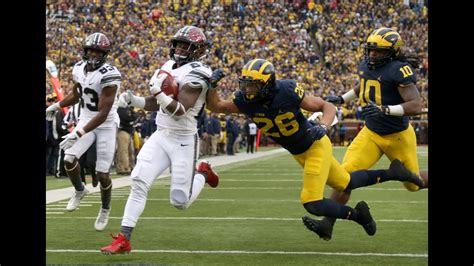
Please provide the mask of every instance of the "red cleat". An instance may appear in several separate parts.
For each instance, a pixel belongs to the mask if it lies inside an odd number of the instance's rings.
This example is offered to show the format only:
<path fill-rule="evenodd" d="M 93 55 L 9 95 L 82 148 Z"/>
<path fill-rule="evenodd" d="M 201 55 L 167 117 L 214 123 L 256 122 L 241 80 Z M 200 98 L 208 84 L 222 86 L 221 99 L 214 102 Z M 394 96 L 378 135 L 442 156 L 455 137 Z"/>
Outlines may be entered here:
<path fill-rule="evenodd" d="M 128 254 L 131 250 L 131 246 L 130 241 L 126 239 L 124 235 L 120 233 L 116 236 L 111 235 L 114 240 L 111 244 L 105 247 L 101 248 L 101 253 L 105 255 L 124 254 L 124 253 Z"/>
<path fill-rule="evenodd" d="M 203 160 L 199 163 L 197 171 L 200 173 L 202 173 L 206 178 L 206 183 L 207 183 L 212 187 L 217 187 L 219 182 L 219 178 L 217 174 L 213 171 L 209 162 L 205 160 Z"/>

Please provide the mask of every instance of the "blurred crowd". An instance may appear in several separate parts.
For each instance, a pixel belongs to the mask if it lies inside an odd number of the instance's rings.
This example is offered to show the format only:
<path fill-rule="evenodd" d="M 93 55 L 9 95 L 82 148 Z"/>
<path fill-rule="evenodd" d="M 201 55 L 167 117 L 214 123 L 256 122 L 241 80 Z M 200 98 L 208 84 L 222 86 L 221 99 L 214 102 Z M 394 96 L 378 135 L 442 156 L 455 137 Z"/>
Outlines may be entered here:
<path fill-rule="evenodd" d="M 227 99 L 238 86 L 237 78 L 244 63 L 253 58 L 265 58 L 275 65 L 278 78 L 290 78 L 302 83 L 308 93 L 320 96 L 331 94 L 340 94 L 352 88 L 357 82 L 356 66 L 363 56 L 362 44 L 373 29 L 383 26 L 397 29 L 404 41 L 404 53 L 417 56 L 419 61 L 417 86 L 423 98 L 424 108 L 428 108 L 428 29 L 427 2 L 419 1 L 316 1 L 294 1 L 174 0 L 170 1 L 98 0 L 85 0 L 67 1 L 47 1 L 46 9 L 47 23 L 46 28 L 47 58 L 55 62 L 60 72 L 60 80 L 64 89 L 70 88 L 72 83 L 72 66 L 82 58 L 82 42 L 87 35 L 97 31 L 105 33 L 113 43 L 113 49 L 108 58 L 111 63 L 118 67 L 123 76 L 122 90 L 130 89 L 141 95 L 148 95 L 147 81 L 156 69 L 169 58 L 169 40 L 178 29 L 185 25 L 195 25 L 203 29 L 212 46 L 205 62 L 213 68 L 223 68 L 228 75 L 220 82 L 220 96 Z M 342 108 L 344 118 L 357 118 L 357 102 L 353 101 Z M 52 92 L 51 86 L 47 84 L 47 94 Z"/>
<path fill-rule="evenodd" d="M 66 95 L 72 86 L 72 66 L 82 58 L 82 42 L 87 35 L 98 31 L 107 35 L 114 45 L 108 60 L 119 69 L 123 77 L 121 91 L 130 89 L 139 95 L 148 95 L 148 80 L 156 69 L 169 59 L 169 40 L 176 31 L 185 25 L 194 25 L 203 29 L 210 42 L 210 50 L 205 62 L 214 69 L 223 68 L 227 75 L 220 83 L 219 92 L 222 98 L 228 98 L 238 87 L 238 76 L 244 63 L 253 58 L 265 58 L 275 65 L 278 78 L 290 78 L 302 83 L 308 94 L 322 96 L 333 94 L 339 95 L 351 89 L 357 82 L 357 66 L 363 55 L 362 44 L 373 29 L 383 26 L 397 29 L 404 41 L 404 53 L 417 56 L 419 61 L 417 86 L 423 98 L 424 108 L 428 109 L 428 22 L 426 2 L 422 1 L 336 1 L 298 1 L 174 0 L 170 1 L 98 0 L 84 0 L 68 1 L 46 1 L 46 57 L 55 63 L 59 71 L 59 78 Z M 255 124 L 243 115 L 227 115 L 202 112 L 198 120 L 198 129 L 201 142 L 200 155 L 214 156 L 220 154 L 232 155 L 245 149 L 252 154 L 256 136 Z M 121 121 L 118 135 L 116 159 L 114 165 L 117 174 L 129 174 L 135 163 L 136 155 L 143 144 L 156 128 L 153 121 L 156 113 L 126 108 L 118 111 Z M 58 145 L 62 135 L 66 134 L 78 116 L 78 108 L 71 108 L 69 114 L 58 113 L 54 121 L 46 124 L 47 148 L 47 175 L 66 176 L 60 165 L 63 154 Z M 331 130 L 329 134 L 333 143 L 346 146 L 363 125 L 360 121 L 347 120 Z M 355 100 L 336 111 L 339 120 L 360 117 L 360 108 Z M 427 122 L 415 122 L 418 143 L 426 143 Z M 87 172 L 94 174 L 94 158 L 88 158 L 96 151 L 90 150 L 83 156 L 86 161 L 83 176 Z M 49 82 L 46 83 L 46 106 L 58 101 Z M 271 142 L 263 135 L 260 142 L 263 147 Z"/>

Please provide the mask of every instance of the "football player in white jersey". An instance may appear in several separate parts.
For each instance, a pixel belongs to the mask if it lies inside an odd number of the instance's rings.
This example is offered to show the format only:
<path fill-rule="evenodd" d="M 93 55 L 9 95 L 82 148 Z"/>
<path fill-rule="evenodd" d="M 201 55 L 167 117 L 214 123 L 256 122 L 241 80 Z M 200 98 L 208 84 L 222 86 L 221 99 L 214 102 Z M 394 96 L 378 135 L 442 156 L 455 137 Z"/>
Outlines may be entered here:
<path fill-rule="evenodd" d="M 110 41 L 104 34 L 97 32 L 88 36 L 83 45 L 83 60 L 74 65 L 73 73 L 74 86 L 71 93 L 66 96 L 63 100 L 47 108 L 46 113 L 47 119 L 62 107 L 70 106 L 79 102 L 81 110 L 78 124 L 71 133 L 63 137 L 60 147 L 65 150 L 65 168 L 75 190 L 66 208 L 69 211 L 73 211 L 78 207 L 81 200 L 88 192 L 81 180 L 78 159 L 96 141 L 97 158 L 96 169 L 100 184 L 102 205 L 95 223 L 95 229 L 100 232 L 107 225 L 110 209 L 112 182 L 109 176 L 109 171 L 115 152 L 116 133 L 119 121 L 117 111 L 117 96 L 121 81 L 121 74 L 117 68 L 105 62 L 111 47 Z"/>
<path fill-rule="evenodd" d="M 171 40 L 170 54 L 171 60 L 167 61 L 161 68 L 171 74 L 177 82 L 179 87 L 179 93 L 176 100 L 161 91 L 161 86 L 167 74 L 159 74 L 160 68 L 155 72 L 150 81 L 150 91 L 152 96 L 140 97 L 133 95 L 130 91 L 122 93 L 119 100 L 119 106 L 134 106 L 150 111 L 158 111 L 156 119 L 157 129 L 151 136 L 141 149 L 137 157 L 137 162 L 131 174 L 132 180 L 131 192 L 126 204 L 121 225 L 121 232 L 117 235 L 109 246 L 100 249 L 103 254 L 129 253 L 131 249 L 130 239 L 132 231 L 145 207 L 148 193 L 155 179 L 163 173 L 167 168 L 171 167 L 170 204 L 181 210 L 188 208 L 196 199 L 207 182 L 212 188 L 218 185 L 219 178 L 212 170 L 208 161 L 201 161 L 196 170 L 196 164 L 199 153 L 199 141 L 197 131 L 197 117 L 204 109 L 207 92 L 211 85 L 209 81 L 212 71 L 208 66 L 200 62 L 207 54 L 208 42 L 202 30 L 193 26 L 185 26 L 178 31 Z"/>

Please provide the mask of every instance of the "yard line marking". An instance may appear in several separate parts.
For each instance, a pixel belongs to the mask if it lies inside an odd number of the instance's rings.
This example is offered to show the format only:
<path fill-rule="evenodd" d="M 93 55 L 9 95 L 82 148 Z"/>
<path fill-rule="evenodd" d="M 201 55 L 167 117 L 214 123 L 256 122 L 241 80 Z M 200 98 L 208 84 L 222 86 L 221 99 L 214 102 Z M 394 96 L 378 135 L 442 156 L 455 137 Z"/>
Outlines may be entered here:
<path fill-rule="evenodd" d="M 88 204 L 92 204 L 103 203 L 100 201 L 81 201 L 80 206 L 93 206 L 91 205 L 82 205 L 82 203 Z"/>
<path fill-rule="evenodd" d="M 197 201 L 201 201 L 220 202 L 296 202 L 300 202 L 299 200 L 285 199 L 258 199 L 254 200 L 242 199 L 221 199 L 217 198 L 215 199 L 197 199 Z M 372 201 L 368 201 L 368 203 L 393 203 L 414 204 L 425 204 L 428 202 L 426 201 L 390 201 L 378 200 L 380 201 L 374 200 L 375 201 L 370 200 Z M 169 198 L 149 198 L 146 200 L 153 201 L 169 201 Z M 354 203 L 361 200 L 353 199 Z"/>
<path fill-rule="evenodd" d="M 301 218 L 288 218 L 266 217 L 140 217 L 140 219 L 145 220 L 232 220 L 230 221 L 239 220 L 246 220 L 267 221 L 301 221 Z M 389 222 L 396 223 L 400 222 L 409 223 L 427 223 L 429 220 L 413 220 L 403 219 L 399 220 L 393 219 L 381 219 L 375 221 L 380 222 Z M 50 216 L 46 219 L 95 219 L 98 217 L 62 217 Z M 109 219 L 121 219 L 124 217 L 109 217 Z M 341 220 L 344 221 L 351 222 L 348 220 Z"/>
<path fill-rule="evenodd" d="M 62 208 L 48 208 L 47 206 L 46 210 L 64 210 L 65 212 L 66 209 L 64 205 Z"/>
<path fill-rule="evenodd" d="M 174 253 L 197 254 L 265 254 L 288 255 L 318 255 L 341 256 L 365 256 L 396 257 L 418 257 L 427 258 L 429 254 L 425 253 L 361 253 L 339 252 L 328 252 L 306 251 L 275 251 L 267 250 L 261 251 L 239 250 L 133 250 L 133 253 Z M 84 250 L 62 249 L 47 249 L 46 252 L 57 253 L 74 253 L 78 252 L 85 253 L 99 253 L 99 250 Z"/>
<path fill-rule="evenodd" d="M 115 198 L 122 198 L 126 196 L 128 196 L 128 194 L 115 195 L 115 193 L 113 193 L 112 197 Z M 101 198 L 101 195 L 89 195 L 86 197 L 91 198 Z"/>
<path fill-rule="evenodd" d="M 65 209 L 66 205 L 66 204 L 46 204 L 47 209 L 49 207 L 64 207 Z M 82 201 L 80 205 L 80 206 L 85 207 L 90 207 L 93 205 L 87 204 L 82 204 Z"/>
<path fill-rule="evenodd" d="M 302 188 L 300 187 L 219 187 L 218 191 L 219 190 L 243 190 L 241 189 L 250 190 L 299 190 Z M 356 189 L 359 191 L 363 190 L 367 190 L 372 191 L 370 190 L 377 191 L 408 191 L 407 189 L 403 188 L 360 188 Z M 154 187 L 154 189 L 169 189 L 169 187 Z M 423 192 L 427 192 L 427 189 L 424 189 L 417 192 L 418 193 Z M 213 188 L 204 187 L 207 189 L 212 190 Z"/>
<path fill-rule="evenodd" d="M 64 214 L 64 212 L 46 212 L 46 214 Z"/>
<path fill-rule="evenodd" d="M 300 180 L 298 181 L 302 181 L 301 179 L 301 175 L 303 174 L 302 170 L 300 173 L 245 173 L 246 176 L 274 176 L 278 174 L 278 175 L 283 176 L 297 176 Z M 224 176 L 235 176 L 244 175 L 244 173 L 237 173 L 231 172 L 233 173 L 229 173 L 221 174 Z M 239 180 L 242 181 L 249 181 L 252 179 L 247 179 L 245 180 Z M 228 179 L 225 179 L 225 181 L 228 181 Z"/>

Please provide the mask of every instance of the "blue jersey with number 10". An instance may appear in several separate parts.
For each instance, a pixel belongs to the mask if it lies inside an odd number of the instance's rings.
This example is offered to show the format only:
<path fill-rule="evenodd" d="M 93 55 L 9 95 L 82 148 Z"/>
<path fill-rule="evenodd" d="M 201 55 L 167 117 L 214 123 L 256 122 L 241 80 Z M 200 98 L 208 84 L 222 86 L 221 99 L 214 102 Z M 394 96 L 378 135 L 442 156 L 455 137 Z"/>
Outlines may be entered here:
<path fill-rule="evenodd" d="M 363 60 L 358 67 L 360 82 L 360 91 L 359 96 L 361 105 L 364 106 L 370 101 L 374 102 L 378 105 L 397 105 L 403 103 L 404 101 L 399 92 L 397 87 L 416 82 L 416 75 L 413 69 L 408 63 L 397 60 L 392 61 L 382 66 L 375 69 L 369 69 L 365 60 Z M 407 116 L 374 116 L 366 119 L 366 127 L 380 135 L 386 135 L 405 130 L 408 126 L 409 120 Z"/>
<path fill-rule="evenodd" d="M 312 145 L 313 141 L 310 136 L 306 133 L 307 129 L 311 126 L 300 110 L 300 104 L 305 94 L 303 88 L 293 80 L 277 80 L 275 86 L 272 90 L 274 97 L 272 101 L 267 105 L 259 103 L 249 103 L 244 101 L 244 96 L 241 91 L 235 91 L 233 101 L 242 113 L 251 117 L 263 134 L 265 134 L 293 154 L 299 154 L 304 152 Z"/>

